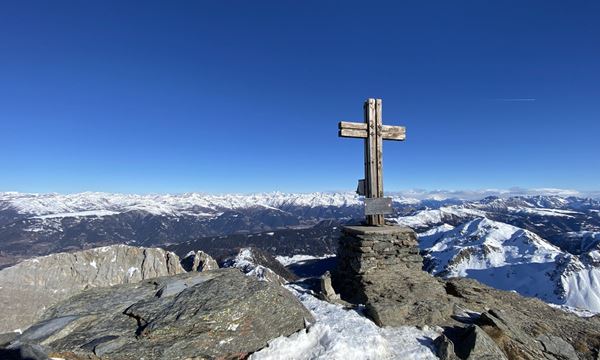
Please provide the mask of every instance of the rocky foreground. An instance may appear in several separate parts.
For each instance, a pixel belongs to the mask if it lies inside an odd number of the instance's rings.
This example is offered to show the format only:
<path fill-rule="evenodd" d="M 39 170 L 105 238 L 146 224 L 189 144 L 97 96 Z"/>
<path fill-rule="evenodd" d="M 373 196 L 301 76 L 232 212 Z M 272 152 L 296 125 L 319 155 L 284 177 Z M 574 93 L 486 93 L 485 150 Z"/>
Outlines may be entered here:
<path fill-rule="evenodd" d="M 306 278 L 300 264 L 285 268 L 266 252 L 246 248 L 223 262 L 232 268 L 218 269 L 218 264 L 204 252 L 191 252 L 183 259 L 163 250 L 117 246 L 33 259 L 0 271 L 0 294 L 6 310 L 0 316 L 6 329 L 0 332 L 0 359 L 214 359 L 281 359 L 434 359 L 549 359 L 598 359 L 600 344 L 600 321 L 597 317 L 583 318 L 551 307 L 539 300 L 491 288 L 469 279 L 440 279 L 423 272 L 413 232 L 404 228 L 391 246 L 383 236 L 358 241 L 347 239 L 336 268 L 361 272 L 357 280 L 332 289 L 327 276 L 318 281 L 297 278 L 289 269 Z M 303 269 L 326 271 L 327 267 L 307 261 Z M 361 315 L 363 308 L 351 302 L 366 304 L 365 313 L 373 322 Z M 332 269 L 330 259 L 318 260 Z M 18 323 L 23 333 L 13 332 Z M 18 292 L 20 283 L 25 284 L 23 292 Z M 343 293 L 341 300 L 335 291 Z"/>
<path fill-rule="evenodd" d="M 288 336 L 302 329 L 313 320 L 311 313 L 287 290 L 277 282 L 263 281 L 253 276 L 246 276 L 237 268 L 219 269 L 217 263 L 205 253 L 193 252 L 181 260 L 175 254 L 158 249 L 137 248 L 128 246 L 113 246 L 68 254 L 64 253 L 30 260 L 0 271 L 0 283 L 4 311 L 1 316 L 5 334 L 0 335 L 0 358 L 29 359 L 46 359 L 50 357 L 70 359 L 167 359 L 244 358 L 267 345 L 268 340 L 282 336 Z M 25 331 L 9 332 L 19 325 Z"/>
<path fill-rule="evenodd" d="M 312 321 L 312 316 L 296 299 L 291 293 L 281 286 L 246 276 L 236 269 L 221 269 L 212 271 L 190 273 L 104 288 L 98 288 L 86 291 L 48 309 L 40 322 L 29 328 L 10 345 L 10 349 L 33 343 L 50 349 L 49 355 L 53 357 L 73 358 L 148 359 L 200 359 L 221 357 L 230 358 L 242 358 L 266 346 L 268 341 L 279 336 L 288 336 L 304 328 L 306 321 Z"/>
<path fill-rule="evenodd" d="M 0 306 L 3 310 L 0 333 L 25 328 L 41 316 L 48 307 L 84 290 L 97 287 L 107 287 L 120 284 L 135 283 L 146 279 L 179 274 L 185 272 L 180 263 L 179 257 L 173 253 L 156 248 L 144 248 L 121 245 L 117 245 L 70 253 L 61 253 L 30 259 L 0 271 Z"/>

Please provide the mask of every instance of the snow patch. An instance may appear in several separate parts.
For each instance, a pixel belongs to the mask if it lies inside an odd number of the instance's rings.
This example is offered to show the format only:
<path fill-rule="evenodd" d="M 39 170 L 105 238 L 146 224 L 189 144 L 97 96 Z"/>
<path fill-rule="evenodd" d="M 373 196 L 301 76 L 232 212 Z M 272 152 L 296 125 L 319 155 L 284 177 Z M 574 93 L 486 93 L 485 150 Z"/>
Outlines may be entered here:
<path fill-rule="evenodd" d="M 135 273 L 136 271 L 139 272 L 139 269 L 136 267 L 130 267 L 127 271 L 127 273 L 128 277 L 132 277 Z"/>
<path fill-rule="evenodd" d="M 306 329 L 287 337 L 280 337 L 270 341 L 268 347 L 251 355 L 250 360 L 265 360 L 278 359 L 297 360 L 320 359 L 344 360 L 353 359 L 437 359 L 432 349 L 432 343 L 439 333 L 429 329 L 420 330 L 414 327 L 380 328 L 371 321 L 355 311 L 346 310 L 341 306 L 319 300 L 313 296 L 306 290 L 296 285 L 288 285 L 287 288 L 311 311 L 316 321 Z"/>
<path fill-rule="evenodd" d="M 582 309 L 572 307 L 565 305 L 561 305 L 549 303 L 548 305 L 554 308 L 567 312 L 572 313 L 580 317 L 591 317 L 597 314 L 597 313 L 592 312 Z"/>
<path fill-rule="evenodd" d="M 56 213 L 44 215 L 34 216 L 31 218 L 40 219 L 62 218 L 69 217 L 89 217 L 93 216 L 97 217 L 108 216 L 118 214 L 118 212 L 105 210 L 89 210 L 87 211 L 70 212 L 64 213 Z"/>
<path fill-rule="evenodd" d="M 270 269 L 261 265 L 256 265 L 251 248 L 244 248 L 239 251 L 237 256 L 233 259 L 226 262 L 226 267 L 233 267 L 239 269 L 246 275 L 255 277 L 261 281 L 269 281 L 269 279 L 280 278 L 277 274 Z M 285 281 L 284 278 L 280 280 Z"/>
<path fill-rule="evenodd" d="M 545 216 L 562 217 L 573 218 L 573 215 L 577 215 L 582 213 L 574 211 L 557 209 L 541 208 L 531 208 L 521 207 L 517 208 L 513 207 L 508 207 L 507 210 L 516 213 L 524 213 Z"/>
<path fill-rule="evenodd" d="M 334 254 L 328 254 L 321 256 L 306 255 L 300 254 L 296 254 L 298 255 L 288 256 L 276 256 L 275 258 L 284 266 L 288 266 L 292 264 L 313 260 L 324 259 L 337 256 Z"/>

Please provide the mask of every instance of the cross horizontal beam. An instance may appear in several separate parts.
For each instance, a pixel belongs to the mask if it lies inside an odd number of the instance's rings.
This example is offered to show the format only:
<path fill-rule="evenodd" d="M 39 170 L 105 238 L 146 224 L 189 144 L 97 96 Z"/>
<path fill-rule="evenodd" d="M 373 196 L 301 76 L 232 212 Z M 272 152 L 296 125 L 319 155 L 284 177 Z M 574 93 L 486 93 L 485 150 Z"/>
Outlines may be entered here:
<path fill-rule="evenodd" d="M 343 122 L 339 122 L 339 137 L 362 138 L 368 138 L 368 124 L 364 123 L 348 122 L 341 121 Z M 400 126 L 396 126 L 382 125 L 382 139 L 387 140 L 404 141 L 406 138 L 406 131 L 405 127 Z"/>

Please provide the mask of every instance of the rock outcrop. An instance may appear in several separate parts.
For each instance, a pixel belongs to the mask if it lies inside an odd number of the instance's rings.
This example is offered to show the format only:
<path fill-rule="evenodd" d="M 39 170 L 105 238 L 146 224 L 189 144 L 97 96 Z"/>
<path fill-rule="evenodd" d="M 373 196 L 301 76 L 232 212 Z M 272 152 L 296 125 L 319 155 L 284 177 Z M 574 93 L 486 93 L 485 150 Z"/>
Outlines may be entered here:
<path fill-rule="evenodd" d="M 0 315 L 0 333 L 26 328 L 38 319 L 47 308 L 56 303 L 89 288 L 110 286 L 120 284 L 134 283 L 147 279 L 185 272 L 179 263 L 179 258 L 173 253 L 156 248 L 144 248 L 121 245 L 117 245 L 70 253 L 61 253 L 30 259 L 0 271 L 0 307 L 3 311 Z"/>
<path fill-rule="evenodd" d="M 435 341 L 441 359 L 525 359 L 529 360 L 546 359 L 597 359 L 600 351 L 600 320 L 593 318 L 581 318 L 554 308 L 535 298 L 529 298 L 510 292 L 493 289 L 474 280 L 463 278 L 443 279 L 434 277 L 421 270 L 422 261 L 417 249 L 416 235 L 408 227 L 346 227 L 340 241 L 338 267 L 335 272 L 334 288 L 342 294 L 342 299 L 366 305 L 367 314 L 380 326 L 424 325 L 444 327 L 444 335 Z"/>
<path fill-rule="evenodd" d="M 211 256 L 206 253 L 202 251 L 191 251 L 180 262 L 183 268 L 188 272 L 193 271 L 205 271 L 218 269 L 219 267 L 218 263 Z"/>
<path fill-rule="evenodd" d="M 600 322 L 596 317 L 584 318 L 556 309 L 535 298 L 527 298 L 515 293 L 493 289 L 474 280 L 463 278 L 454 278 L 445 283 L 448 300 L 469 311 L 456 312 L 448 317 L 445 328 L 449 338 L 456 344 L 464 344 L 464 326 L 476 325 L 489 336 L 509 359 L 597 359 L 600 349 Z"/>
<path fill-rule="evenodd" d="M 242 248 L 233 256 L 226 258 L 223 263 L 225 267 L 232 267 L 240 269 L 244 273 L 250 276 L 254 276 L 262 280 L 283 284 L 288 282 L 297 280 L 298 277 L 285 268 L 277 259 L 267 252 L 256 248 Z"/>
<path fill-rule="evenodd" d="M 206 359 L 211 358 L 240 359 L 266 346 L 268 340 L 281 336 L 288 336 L 304 328 L 306 321 L 315 321 L 309 311 L 287 290 L 279 285 L 246 276 L 236 269 L 221 269 L 205 272 L 194 272 L 110 287 L 90 289 L 53 306 L 44 313 L 43 319 L 20 335 L 5 351 L 13 351 L 22 347 L 41 346 L 50 356 L 72 359 L 184 359 Z"/>

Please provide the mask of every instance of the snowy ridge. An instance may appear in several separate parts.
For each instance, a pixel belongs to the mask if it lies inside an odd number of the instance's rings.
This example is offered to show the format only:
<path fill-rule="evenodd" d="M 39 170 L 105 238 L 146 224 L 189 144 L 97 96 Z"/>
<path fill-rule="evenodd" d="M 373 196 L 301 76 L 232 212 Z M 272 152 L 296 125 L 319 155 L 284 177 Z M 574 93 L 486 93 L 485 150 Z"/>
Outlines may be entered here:
<path fill-rule="evenodd" d="M 518 213 L 522 212 L 523 213 L 539 215 L 545 216 L 568 217 L 573 217 L 574 214 L 580 214 L 580 213 L 573 211 L 557 209 L 543 208 L 534 208 L 536 209 L 528 208 L 522 208 L 508 207 L 508 212 Z"/>
<path fill-rule="evenodd" d="M 593 251 L 581 258 L 567 253 L 532 232 L 514 226 L 484 218 L 479 218 L 467 222 L 455 228 L 446 224 L 419 234 L 421 248 L 426 253 L 425 257 L 428 271 L 446 277 L 470 277 L 493 287 L 505 290 L 515 290 L 523 295 L 537 297 L 547 302 L 600 313 L 600 269 L 592 265 L 597 254 Z"/>
<path fill-rule="evenodd" d="M 118 213 L 137 210 L 159 215 L 198 214 L 214 213 L 225 210 L 258 207 L 274 208 L 279 209 L 292 206 L 311 207 L 322 207 L 331 206 L 335 207 L 356 206 L 362 203 L 359 197 L 353 193 L 324 193 L 286 194 L 277 192 L 247 195 L 208 195 L 196 193 L 191 193 L 176 195 L 146 195 L 101 193 L 91 192 L 72 194 L 38 194 L 8 193 L 0 193 L 0 210 L 12 209 L 21 214 L 27 214 L 35 216 L 46 216 L 55 214 L 65 216 L 85 216 L 87 211 L 91 215 L 101 214 L 105 212 Z"/>
<path fill-rule="evenodd" d="M 457 218 L 466 220 L 472 218 L 481 217 L 485 217 L 485 212 L 478 210 L 465 208 L 458 206 L 451 206 L 449 207 L 443 207 L 439 209 L 421 211 L 415 215 L 396 218 L 396 222 L 400 225 L 404 225 L 416 229 L 445 223 L 448 218 Z"/>
<path fill-rule="evenodd" d="M 362 206 L 362 198 L 352 192 L 284 193 L 280 192 L 262 193 L 244 195 L 236 194 L 218 195 L 195 193 L 152 195 L 121 194 L 97 192 L 89 192 L 70 194 L 39 194 L 12 192 L 0 192 L 0 210 L 13 210 L 21 214 L 36 216 L 59 214 L 66 216 L 86 216 L 86 212 L 101 214 L 108 211 L 116 213 L 131 211 L 144 211 L 152 214 L 175 215 L 183 214 L 196 215 L 208 215 L 226 210 L 256 207 L 274 208 L 284 210 L 291 207 L 339 207 Z M 499 207 L 506 208 L 510 206 L 515 207 L 515 211 L 523 211 L 523 209 L 544 208 L 547 212 L 556 216 L 570 216 L 569 212 L 555 210 L 570 204 L 577 203 L 584 208 L 588 203 L 598 204 L 597 200 L 560 197 L 585 195 L 575 191 L 555 189 L 539 189 L 527 190 L 518 189 L 512 190 L 450 191 L 422 191 L 412 190 L 390 194 L 395 204 L 416 205 L 428 201 L 439 201 L 443 204 L 444 200 L 473 199 L 480 199 L 485 196 L 491 196 L 474 205 L 445 207 L 439 211 L 448 213 L 459 212 L 463 214 Z M 508 200 L 507 197 L 519 195 Z"/>
<path fill-rule="evenodd" d="M 559 301 L 554 302 L 560 305 L 565 305 L 572 308 L 587 310 L 596 313 L 600 313 L 600 268 L 594 266 L 585 260 L 590 258 L 590 253 L 580 258 L 570 254 L 557 257 L 557 268 L 551 276 L 557 283 L 557 288 L 559 291 Z"/>
<path fill-rule="evenodd" d="M 91 210 L 89 211 L 85 211 L 66 213 L 56 213 L 44 215 L 35 216 L 31 218 L 44 219 L 58 218 L 67 217 L 81 217 L 94 216 L 98 217 L 107 216 L 118 214 L 118 212 L 106 210 Z"/>
<path fill-rule="evenodd" d="M 258 264 L 257 265 L 251 248 L 242 248 L 236 256 L 236 257 L 226 262 L 225 267 L 232 267 L 238 269 L 248 276 L 252 276 L 257 278 L 261 281 L 266 281 L 283 283 L 287 283 L 287 281 L 279 276 L 272 270 L 264 266 Z"/>
<path fill-rule="evenodd" d="M 535 234 L 517 227 L 483 218 L 479 218 L 468 222 L 456 228 L 446 231 L 437 241 L 432 242 L 429 237 L 435 235 L 420 235 L 423 244 L 432 245 L 425 250 L 436 259 L 436 265 L 432 272 L 436 273 L 445 272 L 449 276 L 466 276 L 469 269 L 486 269 L 492 267 L 499 267 L 511 264 L 536 263 L 552 262 L 556 257 L 562 253 L 560 249 L 550 244 Z"/>

